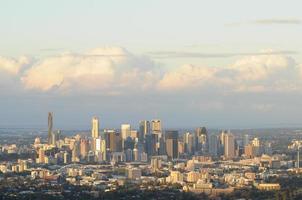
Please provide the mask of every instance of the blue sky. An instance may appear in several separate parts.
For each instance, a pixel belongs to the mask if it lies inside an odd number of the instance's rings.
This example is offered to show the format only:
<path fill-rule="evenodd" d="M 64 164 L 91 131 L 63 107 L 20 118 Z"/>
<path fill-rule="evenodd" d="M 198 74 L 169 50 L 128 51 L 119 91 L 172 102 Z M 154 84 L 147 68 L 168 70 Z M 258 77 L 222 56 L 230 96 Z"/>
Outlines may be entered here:
<path fill-rule="evenodd" d="M 41 1 L 35 0 L 21 1 L 0 1 L 0 75 L 0 108 L 3 114 L 0 118 L 0 126 L 45 126 L 47 111 L 54 111 L 57 126 L 69 128 L 89 127 L 91 116 L 98 115 L 105 127 L 116 127 L 121 123 L 131 122 L 135 127 L 139 119 L 161 118 L 167 127 L 184 127 L 205 126 L 226 128 L 239 127 L 300 126 L 301 100 L 301 51 L 302 15 L 300 9 L 302 5 L 300 1 L 190 1 L 155 0 L 149 1 L 92 1 L 73 1 L 65 0 Z"/>

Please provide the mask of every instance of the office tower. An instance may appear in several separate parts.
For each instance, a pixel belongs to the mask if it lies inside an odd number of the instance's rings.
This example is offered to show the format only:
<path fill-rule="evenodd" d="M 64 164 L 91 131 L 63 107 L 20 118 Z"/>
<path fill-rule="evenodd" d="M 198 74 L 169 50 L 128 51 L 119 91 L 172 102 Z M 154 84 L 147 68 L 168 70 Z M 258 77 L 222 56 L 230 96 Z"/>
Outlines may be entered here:
<path fill-rule="evenodd" d="M 102 161 L 106 161 L 107 159 L 107 154 L 106 141 L 107 140 L 103 139 L 101 141 L 101 148 L 100 152 L 102 157 Z"/>
<path fill-rule="evenodd" d="M 188 132 L 184 134 L 184 140 L 185 148 L 185 152 L 190 155 L 192 155 L 194 150 L 194 135 L 191 133 Z"/>
<path fill-rule="evenodd" d="M 167 154 L 170 159 L 173 159 L 178 158 L 178 131 L 173 131 L 169 130 L 171 131 L 166 131 L 165 135 L 166 141 L 166 148 Z"/>
<path fill-rule="evenodd" d="M 200 127 L 196 129 L 197 145 L 197 149 L 200 153 L 205 154 L 208 152 L 208 136 L 207 131 L 205 127 Z"/>
<path fill-rule="evenodd" d="M 235 156 L 235 139 L 233 134 L 231 133 L 229 133 L 225 135 L 224 142 L 224 154 L 225 158 L 230 159 L 234 158 Z"/>
<path fill-rule="evenodd" d="M 213 134 L 211 136 L 210 134 L 209 141 L 209 154 L 214 157 L 217 157 L 218 155 L 218 136 Z"/>
<path fill-rule="evenodd" d="M 162 128 L 161 121 L 159 119 L 155 119 L 151 121 L 151 131 L 154 133 L 162 132 Z"/>
<path fill-rule="evenodd" d="M 178 141 L 178 155 L 181 155 L 185 153 L 185 146 L 183 141 Z"/>
<path fill-rule="evenodd" d="M 257 137 L 252 140 L 252 145 L 256 147 L 259 147 L 260 145 L 260 141 Z"/>
<path fill-rule="evenodd" d="M 80 153 L 81 159 L 85 159 L 87 157 L 89 150 L 89 140 L 85 138 L 86 139 L 81 139 L 80 142 Z"/>
<path fill-rule="evenodd" d="M 131 130 L 130 132 L 130 136 L 132 140 L 138 139 L 139 137 L 138 131 L 136 130 Z"/>
<path fill-rule="evenodd" d="M 123 143 L 124 143 L 121 136 L 121 133 L 118 133 L 114 130 L 105 130 L 104 135 L 106 142 L 106 147 L 111 153 L 114 152 L 121 152 L 122 150 Z"/>
<path fill-rule="evenodd" d="M 98 162 L 99 161 L 106 161 L 107 157 L 106 141 L 105 139 L 101 139 L 100 137 L 96 139 L 95 138 L 96 143 L 96 147 L 95 154 Z"/>
<path fill-rule="evenodd" d="M 219 150 L 218 154 L 220 155 L 224 155 L 225 142 L 226 134 L 227 136 L 227 131 L 225 130 L 223 131 L 222 131 L 219 137 Z"/>
<path fill-rule="evenodd" d="M 225 139 L 226 137 L 225 136 L 229 133 L 225 130 L 221 132 L 220 139 L 222 146 L 226 145 L 225 144 Z"/>
<path fill-rule="evenodd" d="M 80 160 L 80 143 L 79 141 L 75 141 L 72 151 L 72 162 L 79 162 Z"/>
<path fill-rule="evenodd" d="M 48 115 L 48 144 L 52 144 L 52 136 L 53 122 L 53 113 L 49 112 Z"/>
<path fill-rule="evenodd" d="M 140 155 L 138 149 L 135 147 L 134 146 L 133 153 L 133 161 L 137 162 L 140 161 Z"/>
<path fill-rule="evenodd" d="M 52 134 L 52 140 L 51 138 L 52 145 L 56 146 L 57 141 L 59 141 L 61 137 L 61 132 L 59 129 L 58 131 L 52 132 L 51 136 Z"/>
<path fill-rule="evenodd" d="M 125 152 L 125 156 L 126 162 L 132 162 L 133 160 L 133 150 L 131 149 L 126 149 Z"/>
<path fill-rule="evenodd" d="M 144 153 L 145 155 L 144 148 L 144 144 L 140 142 L 137 140 L 136 141 L 133 152 L 134 152 L 134 157 L 135 161 L 141 161 L 142 159 L 142 154 Z M 136 152 L 137 154 L 137 155 L 135 154 Z"/>
<path fill-rule="evenodd" d="M 106 142 L 106 148 L 109 149 L 110 152 L 116 152 L 117 150 L 117 142 L 116 144 L 117 139 L 115 130 L 104 130 L 104 135 Z"/>
<path fill-rule="evenodd" d="M 97 117 L 93 117 L 92 120 L 92 127 L 91 131 L 92 135 L 92 139 L 93 137 L 94 139 L 99 137 L 99 119 Z"/>
<path fill-rule="evenodd" d="M 101 150 L 101 138 L 100 137 L 95 139 L 95 145 L 96 143 L 95 147 L 96 145 L 95 152 L 100 152 Z"/>
<path fill-rule="evenodd" d="M 253 147 L 254 152 L 253 152 L 255 156 L 259 156 L 261 154 L 260 147 L 261 149 L 260 145 L 260 141 L 257 137 L 255 138 L 251 141 L 251 143 Z"/>
<path fill-rule="evenodd" d="M 253 158 L 254 156 L 254 148 L 252 144 L 247 144 L 244 148 L 244 155 L 248 158 Z"/>
<path fill-rule="evenodd" d="M 139 122 L 139 141 L 142 142 L 144 141 L 146 135 L 149 134 L 150 134 L 150 122 L 145 120 L 143 120 Z"/>
<path fill-rule="evenodd" d="M 123 140 L 126 140 L 129 136 L 130 138 L 131 132 L 131 128 L 130 124 L 122 124 L 121 127 L 121 135 Z"/>
<path fill-rule="evenodd" d="M 158 154 L 159 155 L 166 155 L 166 146 L 164 137 L 161 137 L 159 140 L 158 144 L 157 142 L 158 146 L 157 148 Z"/>
<path fill-rule="evenodd" d="M 153 155 L 156 155 L 157 153 L 157 148 L 156 143 L 157 145 L 158 135 L 156 134 L 148 134 L 147 136 L 146 134 L 145 149 L 147 154 L 149 158 Z"/>
<path fill-rule="evenodd" d="M 133 149 L 134 148 L 135 140 L 131 139 L 133 138 L 128 137 L 124 142 L 124 150 L 131 149 Z"/>

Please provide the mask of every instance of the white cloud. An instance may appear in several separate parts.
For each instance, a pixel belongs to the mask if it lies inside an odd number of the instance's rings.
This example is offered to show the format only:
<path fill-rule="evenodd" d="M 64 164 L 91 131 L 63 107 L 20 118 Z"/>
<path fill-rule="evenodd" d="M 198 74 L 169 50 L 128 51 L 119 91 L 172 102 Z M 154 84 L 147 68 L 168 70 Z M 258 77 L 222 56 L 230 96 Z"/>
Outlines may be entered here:
<path fill-rule="evenodd" d="M 11 75 L 16 75 L 20 72 L 22 68 L 30 63 L 30 59 L 28 57 L 22 56 L 21 57 L 17 59 L 6 57 L 1 57 L 0 55 L 0 71 L 7 73 Z"/>
<path fill-rule="evenodd" d="M 0 57 L 0 71 L 3 71 L 1 85 L 3 87 L 8 85 L 4 81 L 9 79 L 10 84 L 21 84 L 27 90 L 36 90 L 41 92 L 54 91 L 66 93 L 74 93 L 89 92 L 106 95 L 113 95 L 126 94 L 132 91 L 151 92 L 162 91 L 169 91 L 181 94 L 182 92 L 191 93 L 213 91 L 218 94 L 227 94 L 237 92 L 256 93 L 270 91 L 276 91 L 280 92 L 289 91 L 302 91 L 302 85 L 301 81 L 302 73 L 302 67 L 296 63 L 294 59 L 286 55 L 278 54 L 273 54 L 271 50 L 262 51 L 258 54 L 245 56 L 228 66 L 214 67 L 186 64 L 171 70 L 160 70 L 154 62 L 147 57 L 135 55 L 125 49 L 118 47 L 106 47 L 89 50 L 81 54 L 73 53 L 64 53 L 60 55 L 42 58 L 33 62 L 27 57 L 21 57 L 18 59 Z"/>
<path fill-rule="evenodd" d="M 296 64 L 295 64 L 294 60 L 290 57 L 282 55 L 259 55 L 257 56 L 247 56 L 235 62 L 231 67 L 231 69 L 233 69 L 238 72 L 238 77 L 237 75 L 236 79 L 243 80 L 259 80 L 268 78 L 270 76 L 283 71 L 283 72 L 287 70 L 292 70 Z M 272 50 L 267 50 L 270 51 Z"/>
<path fill-rule="evenodd" d="M 291 57 L 285 55 L 265 54 L 262 55 L 246 56 L 236 61 L 232 65 L 223 67 L 211 67 L 187 65 L 182 66 L 171 71 L 166 72 L 159 84 L 159 88 L 165 90 L 176 90 L 210 88 L 216 88 L 214 90 L 238 92 L 254 92 L 277 91 L 290 91 L 302 89 L 299 73 L 301 69 Z M 270 52 L 273 50 L 261 51 L 264 52 Z"/>
<path fill-rule="evenodd" d="M 81 55 L 77 54 L 69 53 L 54 57 L 48 57 L 35 64 L 26 72 L 22 78 L 22 81 L 26 89 L 34 89 L 44 91 L 54 89 L 62 91 L 81 90 L 89 90 L 104 91 L 116 93 L 120 88 L 127 89 L 132 89 L 129 86 L 135 89 L 148 87 L 153 83 L 151 82 L 156 76 L 156 71 L 153 63 L 148 59 L 143 57 L 135 56 L 126 51 L 125 49 L 117 47 L 109 47 L 105 48 L 99 48 L 91 50 Z"/>
<path fill-rule="evenodd" d="M 159 88 L 162 89 L 174 90 L 175 89 L 177 90 L 187 88 L 197 88 L 203 86 L 204 84 L 208 84 L 208 81 L 213 81 L 211 80 L 215 78 L 214 76 L 217 70 L 216 68 L 204 67 L 198 67 L 191 65 L 183 65 L 175 70 L 165 73 L 162 80 L 159 83 Z"/>

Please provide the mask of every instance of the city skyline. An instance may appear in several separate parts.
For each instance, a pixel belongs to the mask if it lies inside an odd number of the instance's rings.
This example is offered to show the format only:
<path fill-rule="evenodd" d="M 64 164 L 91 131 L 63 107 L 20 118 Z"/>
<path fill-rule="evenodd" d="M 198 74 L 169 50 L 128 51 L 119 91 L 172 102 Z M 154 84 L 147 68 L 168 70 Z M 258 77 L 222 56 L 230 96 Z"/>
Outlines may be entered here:
<path fill-rule="evenodd" d="M 92 116 L 101 116 L 107 127 L 117 127 L 122 123 L 133 124 L 142 119 L 160 119 L 164 121 L 165 126 L 170 128 L 193 127 L 200 125 L 216 128 L 259 128 L 282 127 L 302 127 L 300 116 L 302 109 L 302 64 L 301 50 L 302 16 L 299 9 L 301 2 L 254 1 L 247 4 L 238 0 L 230 2 L 212 1 L 194 1 L 189 4 L 181 1 L 155 1 L 144 3 L 135 0 L 131 3 L 112 1 L 108 2 L 102 1 L 49 1 L 41 3 L 33 0 L 24 2 L 14 1 L 1 2 L 0 24 L 2 24 L 0 54 L 0 109 L 4 114 L 0 116 L 0 127 L 45 127 L 44 114 L 50 111 L 56 113 L 58 126 L 65 129 L 86 129 Z"/>

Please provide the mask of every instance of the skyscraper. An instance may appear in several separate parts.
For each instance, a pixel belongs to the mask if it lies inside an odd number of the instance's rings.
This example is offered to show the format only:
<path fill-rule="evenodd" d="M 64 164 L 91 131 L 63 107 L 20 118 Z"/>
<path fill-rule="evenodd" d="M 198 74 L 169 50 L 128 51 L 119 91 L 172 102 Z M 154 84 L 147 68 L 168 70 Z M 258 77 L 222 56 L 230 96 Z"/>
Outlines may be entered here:
<path fill-rule="evenodd" d="M 211 136 L 210 134 L 209 141 L 209 154 L 214 157 L 216 157 L 218 154 L 218 139 L 217 135 L 212 134 Z"/>
<path fill-rule="evenodd" d="M 150 134 L 150 122 L 145 120 L 143 120 L 139 122 L 139 141 L 142 142 L 144 141 L 146 135 L 149 134 Z"/>
<path fill-rule="evenodd" d="M 57 141 L 61 139 L 61 131 L 59 130 L 55 131 L 52 131 L 51 135 L 52 137 L 51 136 L 52 140 L 51 138 L 51 144 L 55 146 L 57 145 L 57 143 L 56 145 Z"/>
<path fill-rule="evenodd" d="M 172 159 L 178 158 L 178 131 L 166 131 L 165 135 L 166 139 L 166 151 L 169 158 Z"/>
<path fill-rule="evenodd" d="M 122 124 L 121 127 L 121 135 L 123 140 L 126 140 L 127 137 L 130 137 L 131 133 L 131 125 L 129 124 Z"/>
<path fill-rule="evenodd" d="M 50 112 L 48 114 L 48 144 L 52 144 L 52 137 L 53 123 L 53 114 L 54 113 Z"/>
<path fill-rule="evenodd" d="M 224 136 L 225 138 L 224 150 L 224 154 L 225 158 L 230 159 L 234 158 L 235 156 L 235 139 L 233 134 L 231 133 L 229 133 Z"/>
<path fill-rule="evenodd" d="M 89 150 L 89 140 L 85 138 L 82 138 L 80 141 L 80 154 L 82 159 L 85 159 L 87 157 Z"/>
<path fill-rule="evenodd" d="M 194 137 L 192 133 L 188 132 L 184 134 L 184 138 L 185 152 L 190 155 L 193 154 L 194 146 Z"/>
<path fill-rule="evenodd" d="M 93 117 L 92 120 L 92 128 L 91 132 L 92 134 L 92 138 L 96 139 L 97 138 L 99 137 L 99 119 L 97 117 Z"/>
<path fill-rule="evenodd" d="M 155 119 L 151 121 L 151 131 L 154 133 L 161 133 L 162 131 L 162 125 L 160 120 L 159 119 Z"/>
<path fill-rule="evenodd" d="M 196 144 L 197 148 L 197 151 L 202 152 L 200 153 L 204 154 L 208 152 L 208 138 L 207 129 L 204 127 L 200 127 L 196 129 L 197 145 Z"/>

